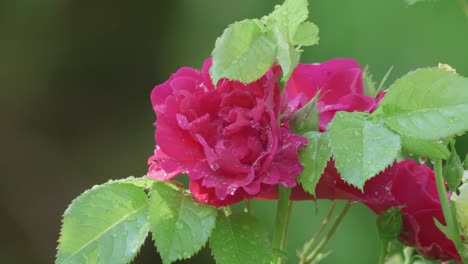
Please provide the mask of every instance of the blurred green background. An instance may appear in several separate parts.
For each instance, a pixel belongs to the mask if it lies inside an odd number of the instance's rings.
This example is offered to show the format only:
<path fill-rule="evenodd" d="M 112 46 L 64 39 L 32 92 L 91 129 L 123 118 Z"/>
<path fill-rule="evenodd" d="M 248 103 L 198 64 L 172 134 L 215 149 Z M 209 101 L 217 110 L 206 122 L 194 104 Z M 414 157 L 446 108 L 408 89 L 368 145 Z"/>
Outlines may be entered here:
<path fill-rule="evenodd" d="M 146 160 L 154 148 L 153 129 L 154 116 L 148 95 L 153 86 L 164 81 L 181 66 L 199 67 L 210 54 L 216 38 L 228 24 L 241 19 L 259 17 L 269 13 L 280 1 L 266 0 L 151 0 L 146 1 L 100 0 L 0 0 L 0 112 L 1 164 L 0 207 L 2 227 L 0 253 L 2 263 L 53 263 L 62 214 L 71 200 L 87 188 L 110 179 L 144 175 L 147 169 Z M 394 68 L 390 81 L 415 68 L 436 65 L 440 62 L 451 64 L 461 75 L 468 76 L 468 22 L 458 1 L 445 0 L 408 7 L 401 0 L 311 0 L 310 4 L 311 18 L 320 28 L 320 45 L 305 49 L 302 62 L 318 62 L 335 57 L 353 57 L 363 65 L 367 63 L 378 81 L 393 64 Z M 333 252 L 323 263 L 376 263 L 379 247 L 373 213 L 359 205 L 353 208 L 329 245 Z M 327 210 L 328 200 L 315 205 L 311 202 L 299 202 L 294 208 L 289 239 L 290 263 L 296 263 L 295 251 L 311 236 Z M 255 212 L 268 228 L 272 228 L 275 202 L 257 200 L 254 204 Z M 148 240 L 135 263 L 158 263 L 159 258 Z M 206 250 L 187 263 L 213 263 Z M 458 146 L 463 158 L 468 150 L 468 140 L 465 135 Z"/>

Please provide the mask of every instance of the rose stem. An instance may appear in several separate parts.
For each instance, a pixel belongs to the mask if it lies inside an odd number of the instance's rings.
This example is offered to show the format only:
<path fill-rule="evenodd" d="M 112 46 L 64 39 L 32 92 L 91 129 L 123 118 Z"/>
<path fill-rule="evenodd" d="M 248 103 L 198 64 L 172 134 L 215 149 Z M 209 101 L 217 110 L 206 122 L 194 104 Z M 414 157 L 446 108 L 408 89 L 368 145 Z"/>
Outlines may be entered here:
<path fill-rule="evenodd" d="M 337 228 L 352 205 L 351 202 L 347 202 L 339 214 L 336 218 L 327 234 L 325 236 L 317 246 L 307 258 L 305 263 L 309 263 L 313 261 L 323 249 L 331 238 L 337 229 Z"/>
<path fill-rule="evenodd" d="M 326 216 L 323 220 L 321 225 L 317 231 L 309 241 L 305 244 L 301 253 L 299 257 L 300 257 L 300 264 L 304 264 L 307 262 L 305 262 L 307 255 L 312 248 L 313 245 L 318 237 L 322 234 L 326 227 L 336 207 L 337 203 L 336 201 L 333 201 L 330 207 Z"/>
<path fill-rule="evenodd" d="M 276 214 L 275 225 L 272 242 L 272 246 L 274 251 L 278 250 L 279 252 L 283 252 L 286 244 L 288 226 L 290 218 L 292 207 L 292 203 L 289 199 L 291 192 L 291 188 L 286 188 L 279 184 L 278 195 L 278 200 Z M 283 260 L 283 256 L 274 254 L 272 263 L 280 264 L 284 263 Z"/>
<path fill-rule="evenodd" d="M 453 242 L 458 252 L 464 263 L 468 263 L 468 258 L 465 256 L 463 243 L 460 236 L 458 224 L 456 218 L 455 209 L 453 204 L 450 205 L 447 196 L 447 191 L 445 187 L 444 180 L 442 172 L 442 159 L 437 159 L 433 161 L 434 165 L 435 177 L 440 200 L 446 225 L 452 234 L 450 238 Z"/>

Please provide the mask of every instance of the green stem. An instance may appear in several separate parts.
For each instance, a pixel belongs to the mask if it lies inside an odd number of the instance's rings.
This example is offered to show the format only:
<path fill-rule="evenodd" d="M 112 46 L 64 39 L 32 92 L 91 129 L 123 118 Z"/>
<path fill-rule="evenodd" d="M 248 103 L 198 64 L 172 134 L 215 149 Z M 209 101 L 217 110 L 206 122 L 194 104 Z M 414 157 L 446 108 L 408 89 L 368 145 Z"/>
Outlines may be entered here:
<path fill-rule="evenodd" d="M 435 176 L 439 197 L 441 204 L 446 225 L 451 233 L 452 234 L 450 238 L 453 242 L 464 263 L 468 263 L 468 258 L 464 254 L 464 248 L 459 231 L 458 223 L 456 219 L 456 214 L 454 204 L 450 204 L 448 199 L 443 176 L 442 171 L 442 160 L 437 158 L 434 162 L 434 166 Z"/>
<path fill-rule="evenodd" d="M 291 192 L 291 188 L 286 188 L 280 185 L 278 192 L 278 201 L 276 214 L 275 225 L 272 242 L 273 249 L 283 253 L 286 245 L 287 233 L 290 218 L 292 207 L 292 203 L 289 199 Z M 284 260 L 283 256 L 279 255 L 274 255 L 272 263 L 283 264 Z"/>
<path fill-rule="evenodd" d="M 333 201 L 330 207 L 326 216 L 323 220 L 321 225 L 317 231 L 311 239 L 305 244 L 301 253 L 299 257 L 300 257 L 300 264 L 305 264 L 306 262 L 306 258 L 312 248 L 313 245 L 318 237 L 322 234 L 326 227 L 336 207 L 337 203 L 336 201 Z"/>
<path fill-rule="evenodd" d="M 346 214 L 349 210 L 351 206 L 351 202 L 347 202 L 340 213 L 336 218 L 327 234 L 325 236 L 317 246 L 312 252 L 306 259 L 306 263 L 309 263 L 313 261 L 323 249 L 331 238 L 337 229 L 337 228 L 343 219 Z"/>
<path fill-rule="evenodd" d="M 385 264 L 385 263 L 387 256 L 388 253 L 389 241 L 385 239 L 380 242 L 382 242 L 380 254 L 379 261 L 378 263 L 381 264 Z"/>

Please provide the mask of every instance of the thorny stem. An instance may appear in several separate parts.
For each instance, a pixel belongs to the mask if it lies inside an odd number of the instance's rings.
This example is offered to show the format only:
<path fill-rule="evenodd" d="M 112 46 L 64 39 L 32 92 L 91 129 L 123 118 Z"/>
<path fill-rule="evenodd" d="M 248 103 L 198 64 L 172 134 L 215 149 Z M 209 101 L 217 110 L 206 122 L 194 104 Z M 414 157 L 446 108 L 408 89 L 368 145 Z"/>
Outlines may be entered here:
<path fill-rule="evenodd" d="M 337 228 L 349 210 L 351 206 L 351 202 L 347 202 L 339 214 L 336 218 L 327 234 L 325 236 L 320 242 L 317 246 L 312 252 L 312 253 L 308 255 L 306 259 L 306 263 L 310 263 L 311 262 L 316 258 L 326 245 L 333 235 L 337 229 Z"/>
<path fill-rule="evenodd" d="M 459 229 L 458 224 L 456 218 L 456 214 L 454 204 L 450 204 L 447 195 L 447 191 L 445 187 L 444 180 L 442 172 L 442 159 L 437 159 L 433 161 L 435 174 L 436 183 L 443 213 L 447 228 L 452 235 L 449 237 L 453 242 L 459 254 L 462 259 L 463 263 L 468 263 L 468 259 L 464 253 L 464 246 L 459 233 Z"/>
<path fill-rule="evenodd" d="M 323 220 L 321 225 L 317 231 L 311 239 L 305 244 L 301 253 L 300 254 L 300 264 L 305 264 L 306 258 L 312 248 L 313 245 L 318 237 L 322 234 L 326 227 L 336 207 L 337 203 L 336 201 L 333 201 L 330 207 L 326 216 Z"/>
<path fill-rule="evenodd" d="M 278 201 L 276 214 L 275 225 L 272 242 L 273 250 L 276 250 L 280 252 L 284 251 L 286 244 L 287 234 L 288 228 L 292 207 L 292 203 L 289 199 L 291 192 L 291 188 L 286 188 L 279 184 L 278 197 Z M 279 264 L 283 264 L 284 262 L 283 256 L 274 254 L 273 258 L 272 263 Z"/>

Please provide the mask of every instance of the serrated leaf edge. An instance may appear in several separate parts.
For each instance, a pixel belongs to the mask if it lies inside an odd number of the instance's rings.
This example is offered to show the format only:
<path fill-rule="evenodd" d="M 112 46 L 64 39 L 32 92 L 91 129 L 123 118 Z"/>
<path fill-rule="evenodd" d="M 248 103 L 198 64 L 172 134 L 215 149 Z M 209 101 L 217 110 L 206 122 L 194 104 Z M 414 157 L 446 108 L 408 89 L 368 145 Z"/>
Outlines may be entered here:
<path fill-rule="evenodd" d="M 83 192 L 70 203 L 62 216 L 59 239 L 58 240 L 57 253 L 55 257 L 55 263 L 58 263 L 58 255 L 60 248 L 64 222 L 65 216 L 71 210 L 71 206 L 77 201 L 90 192 L 98 189 L 103 188 L 108 185 L 128 185 L 142 188 L 141 187 L 129 182 L 124 182 L 122 181 L 127 179 L 122 179 L 121 183 L 120 180 L 114 181 L 109 181 L 103 184 L 99 185 L 95 185 Z M 127 214 L 123 217 L 116 223 L 99 234 L 94 240 L 87 243 L 65 259 L 62 263 L 67 263 L 67 261 L 89 245 L 94 242 L 98 239 L 108 231 L 125 220 L 132 214 L 134 214 L 148 207 L 149 203 L 147 199 L 147 203 L 143 206 L 135 210 L 131 213 Z M 142 244 L 138 248 L 133 256 L 131 256 L 130 261 L 132 261 L 139 252 L 141 248 L 149 233 L 148 231 L 144 238 Z M 149 218 L 149 213 L 146 217 Z"/>
<path fill-rule="evenodd" d="M 174 260 L 169 260 L 167 261 L 163 258 L 160 250 L 155 239 L 156 235 L 152 229 L 152 226 L 150 222 L 150 231 L 152 235 L 152 237 L 153 243 L 157 251 L 160 255 L 162 259 L 164 264 L 167 263 L 172 263 L 175 261 L 188 259 L 200 252 L 201 249 L 207 244 L 216 225 L 216 223 L 217 217 L 215 217 L 215 221 L 213 225 L 209 230 L 207 235 L 207 239 L 198 247 L 195 247 L 192 254 L 188 255 L 181 254 L 181 258 L 178 258 Z M 184 203 L 184 199 L 191 199 L 195 202 L 197 203 L 197 201 L 193 200 L 193 198 L 187 196 L 185 193 L 181 192 L 182 196 L 181 202 L 182 204 Z M 149 193 L 150 197 L 150 202 L 151 200 L 151 196 L 152 192 L 156 192 L 155 188 Z M 173 237 L 171 237 L 171 249 L 174 242 Z M 179 221 L 180 217 L 180 213 L 179 213 L 177 218 L 176 223 Z M 151 212 L 149 214 L 149 218 L 151 218 Z M 150 211 L 151 211 L 151 207 L 150 206 Z M 175 228 L 176 224 L 174 224 Z"/>
<path fill-rule="evenodd" d="M 366 182 L 385 170 L 390 167 L 393 163 L 393 162 L 390 163 L 386 166 L 383 168 L 379 170 L 372 176 L 365 180 L 362 184 L 363 185 L 357 185 L 354 183 L 350 182 L 343 177 L 342 174 L 344 174 L 340 171 L 339 167 L 341 167 L 341 162 L 337 161 L 335 153 L 335 149 L 333 143 L 332 145 L 332 140 L 331 137 L 329 142 L 330 146 L 333 160 L 336 168 L 339 173 L 341 179 L 348 184 L 357 188 L 362 191 L 364 191 L 364 186 Z M 393 160 L 394 161 L 399 152 L 401 152 L 401 137 L 399 134 L 388 128 L 384 122 L 381 126 L 386 129 L 391 133 L 399 137 L 399 141 L 400 143 L 398 148 L 396 152 L 397 154 Z M 346 113 L 358 113 L 367 114 L 367 119 L 363 120 L 367 123 L 371 123 L 372 121 L 368 120 L 373 118 L 374 117 L 370 114 L 363 112 L 351 112 L 341 111 L 336 113 L 337 115 L 341 112 Z M 363 137 L 364 139 L 364 131 L 362 131 Z M 331 127 L 327 126 L 328 130 Z M 331 121 L 329 125 L 332 123 Z M 360 166 L 362 167 L 362 163 Z"/>

